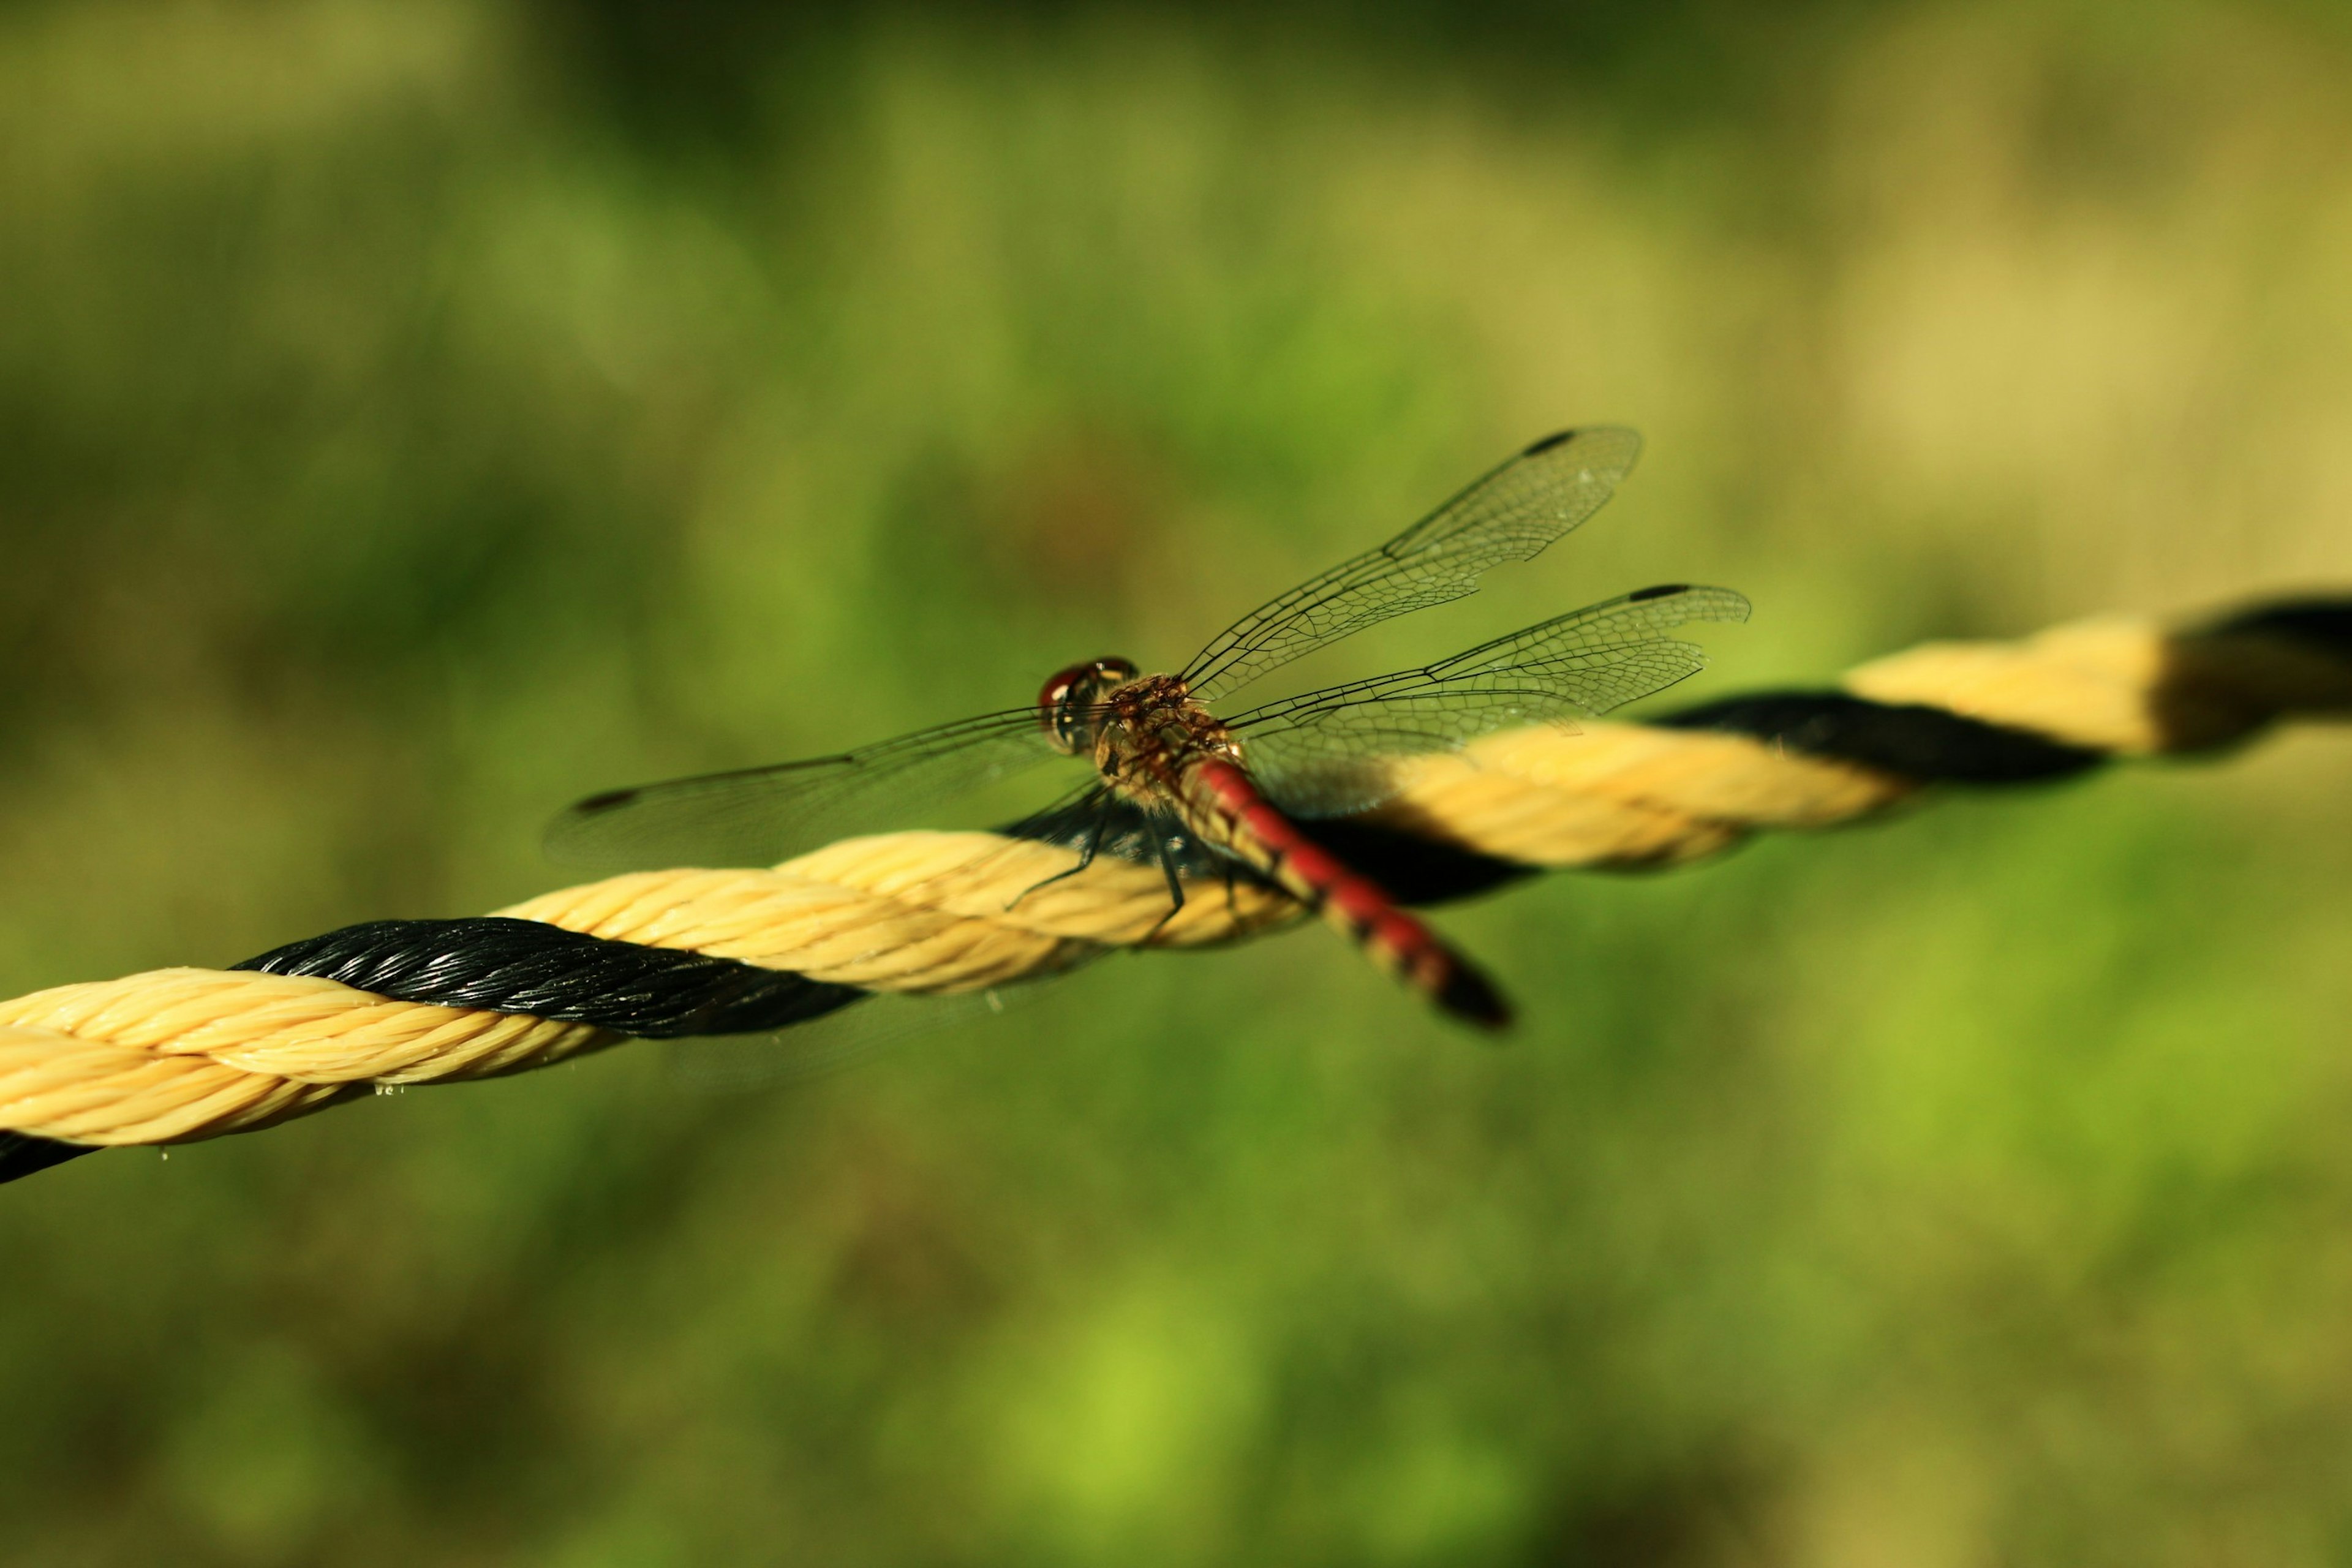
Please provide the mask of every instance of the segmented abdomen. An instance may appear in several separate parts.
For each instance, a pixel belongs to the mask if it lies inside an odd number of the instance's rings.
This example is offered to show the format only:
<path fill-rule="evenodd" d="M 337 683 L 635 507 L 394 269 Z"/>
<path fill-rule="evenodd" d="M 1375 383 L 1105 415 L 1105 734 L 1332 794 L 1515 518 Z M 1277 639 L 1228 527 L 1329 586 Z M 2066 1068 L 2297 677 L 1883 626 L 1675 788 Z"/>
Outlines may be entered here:
<path fill-rule="evenodd" d="M 1399 908 L 1384 890 L 1310 839 L 1259 792 L 1245 772 L 1232 763 L 1210 756 L 1197 761 L 1191 771 L 1198 792 L 1228 826 L 1227 847 L 1275 880 L 1360 945 L 1374 962 L 1417 988 L 1447 1011 L 1483 1026 L 1500 1027 L 1509 1021 L 1509 1007 L 1485 975 L 1417 920 Z"/>

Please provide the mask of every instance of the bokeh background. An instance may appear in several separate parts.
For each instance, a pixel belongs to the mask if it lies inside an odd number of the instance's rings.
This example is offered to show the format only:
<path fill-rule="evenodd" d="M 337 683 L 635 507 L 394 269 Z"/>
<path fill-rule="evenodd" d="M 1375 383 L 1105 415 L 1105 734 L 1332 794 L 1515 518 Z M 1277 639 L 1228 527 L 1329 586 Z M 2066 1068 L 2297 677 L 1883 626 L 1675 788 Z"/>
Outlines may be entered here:
<path fill-rule="evenodd" d="M 173 963 L 221 964 L 342 922 L 481 911 L 559 882 L 535 848 L 547 813 L 591 788 L 813 752 L 1027 698 L 1045 670 L 1105 651 L 1173 660 L 1234 612 L 1394 527 L 1524 440 L 1570 421 L 1635 424 L 1652 444 L 1622 497 L 1571 543 L 1346 666 L 1359 672 L 1657 579 L 1729 582 L 1759 605 L 1679 700 L 1804 681 L 1926 636 L 2005 635 L 2103 610 L 2176 612 L 2352 575 L 2352 10 L 2286 0 L 1775 5 L 912 6 L 860 10 L 579 0 L 88 0 L 0 7 L 0 994 Z M 2314 731 L 2217 766 L 2142 767 L 1749 850 L 1662 879 L 1552 878 L 1441 917 L 1524 1001 L 1528 1026 L 1498 1050 L 1446 1027 L 1315 929 L 1226 953 L 1106 963 L 1034 1005 L 805 1089 L 719 1100 L 674 1090 L 649 1047 L 518 1079 L 372 1100 L 250 1138 L 85 1160 L 0 1191 L 0 1557 L 25 1563 L 2284 1564 L 2352 1562 L 2351 744 Z"/>

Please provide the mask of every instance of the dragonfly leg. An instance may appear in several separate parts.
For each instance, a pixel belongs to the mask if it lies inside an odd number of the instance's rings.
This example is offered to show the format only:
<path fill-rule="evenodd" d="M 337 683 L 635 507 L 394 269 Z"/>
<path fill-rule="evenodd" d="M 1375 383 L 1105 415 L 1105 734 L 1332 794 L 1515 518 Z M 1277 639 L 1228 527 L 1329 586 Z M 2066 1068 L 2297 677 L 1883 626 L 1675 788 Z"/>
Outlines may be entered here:
<path fill-rule="evenodd" d="M 1104 813 L 1098 815 L 1075 865 L 1029 886 L 1013 899 L 1005 907 L 1008 912 L 1038 889 L 1083 872 L 1090 867 L 1101 848 L 1109 822 L 1109 814 Z"/>
<path fill-rule="evenodd" d="M 1171 897 L 1170 908 L 1139 941 L 1139 944 L 1149 943 L 1183 908 L 1186 897 L 1174 856 L 1171 852 L 1169 839 L 1162 837 L 1156 841 L 1157 858 L 1164 874 Z"/>

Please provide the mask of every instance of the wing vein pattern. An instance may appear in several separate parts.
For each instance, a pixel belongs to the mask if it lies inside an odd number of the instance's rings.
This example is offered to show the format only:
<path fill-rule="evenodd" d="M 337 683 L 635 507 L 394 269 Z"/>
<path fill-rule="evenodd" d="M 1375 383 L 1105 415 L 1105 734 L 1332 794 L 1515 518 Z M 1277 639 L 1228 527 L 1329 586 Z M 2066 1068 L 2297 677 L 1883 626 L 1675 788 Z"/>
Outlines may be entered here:
<path fill-rule="evenodd" d="M 1630 429 L 1595 427 L 1561 433 L 1536 443 L 1381 546 L 1343 562 L 1262 605 L 1213 639 L 1181 673 L 1197 699 L 1206 700 L 1238 689 L 1278 667 L 1382 621 L 1475 593 L 1481 574 L 1496 565 L 1531 559 L 1597 511 L 1636 461 L 1641 441 Z"/>
<path fill-rule="evenodd" d="M 1051 759 L 1067 759 L 1043 731 L 1036 708 L 1025 708 L 988 714 L 897 737 L 839 754 L 614 791 L 583 801 L 560 815 L 547 832 L 547 851 L 558 860 L 620 868 L 772 864 L 846 836 L 881 826 L 919 826 L 963 796 Z"/>
<path fill-rule="evenodd" d="M 1515 725 L 1596 715 L 1655 693 L 1706 667 L 1706 652 L 1696 644 L 1657 635 L 1693 621 L 1744 622 L 1750 607 L 1743 595 L 1723 588 L 1673 585 L 1639 591 L 1538 623 L 1423 668 L 1376 676 L 1262 705 L 1229 721 L 1249 769 L 1276 805 L 1298 816 L 1328 817 L 1366 809 L 1395 792 L 1394 759 L 1458 746 L 1481 734 Z"/>

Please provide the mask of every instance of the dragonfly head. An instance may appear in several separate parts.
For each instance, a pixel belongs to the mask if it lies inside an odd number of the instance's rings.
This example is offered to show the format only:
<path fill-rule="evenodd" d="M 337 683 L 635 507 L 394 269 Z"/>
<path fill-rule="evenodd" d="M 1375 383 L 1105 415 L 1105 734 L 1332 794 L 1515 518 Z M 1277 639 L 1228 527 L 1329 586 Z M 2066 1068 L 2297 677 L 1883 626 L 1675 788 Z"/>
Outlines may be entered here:
<path fill-rule="evenodd" d="M 1098 721 L 1094 710 L 1111 691 L 1139 678 L 1139 668 L 1124 658 L 1104 658 L 1071 667 L 1057 673 L 1042 687 L 1039 699 L 1040 721 L 1061 750 L 1075 753 L 1092 748 Z"/>

